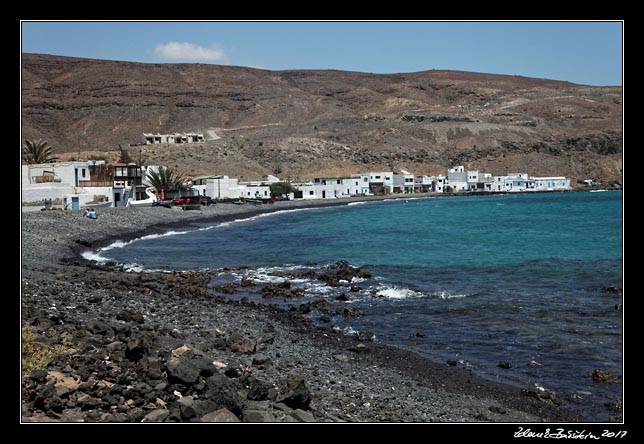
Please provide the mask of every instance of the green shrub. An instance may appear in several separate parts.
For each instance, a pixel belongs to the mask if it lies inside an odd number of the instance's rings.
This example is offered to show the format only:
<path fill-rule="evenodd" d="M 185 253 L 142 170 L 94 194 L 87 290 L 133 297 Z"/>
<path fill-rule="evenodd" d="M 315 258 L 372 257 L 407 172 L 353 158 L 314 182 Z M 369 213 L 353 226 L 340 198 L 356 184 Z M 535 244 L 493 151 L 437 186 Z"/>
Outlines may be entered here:
<path fill-rule="evenodd" d="M 50 362 L 68 350 L 71 344 L 71 337 L 68 333 L 64 333 L 60 338 L 60 343 L 56 345 L 46 345 L 36 342 L 36 338 L 32 326 L 23 326 L 21 331 L 22 343 L 22 372 L 25 376 L 30 374 L 32 370 L 45 368 Z"/>

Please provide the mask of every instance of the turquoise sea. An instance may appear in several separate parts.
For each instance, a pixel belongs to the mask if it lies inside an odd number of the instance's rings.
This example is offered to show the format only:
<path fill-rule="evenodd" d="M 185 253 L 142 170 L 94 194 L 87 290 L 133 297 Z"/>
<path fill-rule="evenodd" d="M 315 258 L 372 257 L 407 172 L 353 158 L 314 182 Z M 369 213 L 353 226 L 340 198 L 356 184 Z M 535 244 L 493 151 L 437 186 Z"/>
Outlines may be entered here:
<path fill-rule="evenodd" d="M 453 360 L 483 376 L 524 387 L 537 385 L 554 392 L 565 403 L 581 409 L 591 420 L 606 421 L 611 412 L 603 405 L 622 395 L 621 383 L 594 383 L 587 373 L 597 367 L 622 376 L 622 312 L 615 309 L 622 297 L 601 290 L 606 287 L 622 287 L 623 222 L 622 191 L 551 193 L 422 198 L 361 203 L 326 208 L 291 210 L 202 228 L 198 230 L 116 244 L 99 254 L 110 259 L 148 269 L 217 269 L 241 264 L 251 269 L 217 275 L 212 284 L 240 280 L 243 275 L 253 274 L 258 281 L 279 281 L 289 271 L 315 270 L 341 260 L 370 269 L 375 278 L 356 282 L 349 302 L 339 303 L 334 299 L 342 289 L 325 286 L 320 280 L 292 279 L 292 285 L 306 288 L 306 298 L 325 298 L 335 304 L 349 304 L 364 313 L 360 318 L 333 317 L 332 324 L 349 334 L 368 331 L 376 340 L 412 350 L 439 361 Z M 513 368 L 499 368 L 498 362 L 509 362 Z"/>

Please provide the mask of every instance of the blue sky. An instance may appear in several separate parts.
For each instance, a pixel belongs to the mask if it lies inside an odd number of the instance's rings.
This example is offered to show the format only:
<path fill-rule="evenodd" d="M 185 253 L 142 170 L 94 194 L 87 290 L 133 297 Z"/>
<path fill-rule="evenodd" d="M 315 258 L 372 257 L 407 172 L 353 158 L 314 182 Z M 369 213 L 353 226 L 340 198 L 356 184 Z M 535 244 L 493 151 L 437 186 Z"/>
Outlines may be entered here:
<path fill-rule="evenodd" d="M 411 72 L 432 69 L 449 69 L 515 75 L 563 80 L 590 85 L 622 85 L 622 22 L 22 22 L 22 52 L 152 63 L 208 63 L 247 66 L 273 70 L 300 69 L 332 69 L 382 73 Z"/>

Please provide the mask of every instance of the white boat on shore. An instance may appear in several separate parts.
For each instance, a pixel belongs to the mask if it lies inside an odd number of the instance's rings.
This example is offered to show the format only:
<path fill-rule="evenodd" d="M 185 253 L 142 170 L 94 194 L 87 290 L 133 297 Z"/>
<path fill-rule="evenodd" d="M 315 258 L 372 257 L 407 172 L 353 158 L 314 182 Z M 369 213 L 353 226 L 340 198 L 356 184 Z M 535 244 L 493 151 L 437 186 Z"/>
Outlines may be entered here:
<path fill-rule="evenodd" d="M 126 207 L 134 206 L 139 207 L 151 206 L 157 201 L 157 197 L 154 191 L 156 190 L 152 187 L 148 187 L 145 191 L 148 197 L 148 198 L 140 200 L 136 200 L 132 198 L 129 198 L 126 204 Z"/>

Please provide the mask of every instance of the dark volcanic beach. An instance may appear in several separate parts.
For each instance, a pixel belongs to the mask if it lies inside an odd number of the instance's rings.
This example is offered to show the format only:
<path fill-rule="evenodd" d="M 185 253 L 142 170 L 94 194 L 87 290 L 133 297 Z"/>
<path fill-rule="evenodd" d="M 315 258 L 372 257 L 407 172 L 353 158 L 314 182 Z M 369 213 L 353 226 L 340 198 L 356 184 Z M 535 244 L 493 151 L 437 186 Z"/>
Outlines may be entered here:
<path fill-rule="evenodd" d="M 210 272 L 125 272 L 110 264 L 100 265 L 82 258 L 80 253 L 120 240 L 164 231 L 247 217 L 260 212 L 348 203 L 349 199 L 333 201 L 292 201 L 254 207 L 219 203 L 196 212 L 160 207 L 100 210 L 98 220 L 84 218 L 81 212 L 49 211 L 22 213 L 21 266 L 21 324 L 33 334 L 36 347 L 57 350 L 47 367 L 23 373 L 21 406 L 23 422 L 57 421 L 70 422 L 430 422 L 577 422 L 585 420 L 577 413 L 561 407 L 555 394 L 527 387 L 523 389 L 483 379 L 466 370 L 372 341 L 370 335 L 346 336 L 310 320 L 311 302 L 294 299 L 290 310 L 228 299 L 209 290 Z"/>

